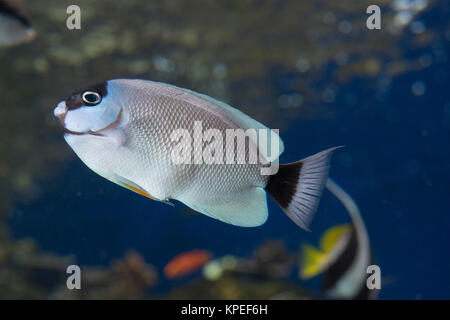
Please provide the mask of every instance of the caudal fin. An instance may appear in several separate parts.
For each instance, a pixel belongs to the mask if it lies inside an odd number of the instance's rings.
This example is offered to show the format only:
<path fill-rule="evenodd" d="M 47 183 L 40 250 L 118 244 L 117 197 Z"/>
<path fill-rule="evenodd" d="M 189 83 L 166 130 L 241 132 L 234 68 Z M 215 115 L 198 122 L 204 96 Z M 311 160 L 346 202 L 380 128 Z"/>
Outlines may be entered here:
<path fill-rule="evenodd" d="M 339 147 L 334 147 L 293 163 L 280 165 L 279 170 L 276 174 L 271 176 L 265 189 L 276 201 L 291 220 L 303 229 L 309 231 L 309 226 L 317 209 L 322 192 L 328 179 L 329 165 L 332 152 Z"/>

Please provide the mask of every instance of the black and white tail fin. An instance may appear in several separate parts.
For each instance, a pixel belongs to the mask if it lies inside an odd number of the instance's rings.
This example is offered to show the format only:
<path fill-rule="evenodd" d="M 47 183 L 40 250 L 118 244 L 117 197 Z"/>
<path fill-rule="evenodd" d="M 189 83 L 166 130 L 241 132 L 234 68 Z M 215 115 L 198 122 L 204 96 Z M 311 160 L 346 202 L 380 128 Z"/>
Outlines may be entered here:
<path fill-rule="evenodd" d="M 309 231 L 309 226 L 313 218 L 318 206 L 322 192 L 327 182 L 331 155 L 334 150 L 341 147 L 335 147 L 323 151 L 299 161 L 292 163 L 280 165 L 279 170 L 276 174 L 271 176 L 265 189 L 276 201 L 291 220 L 303 229 Z"/>

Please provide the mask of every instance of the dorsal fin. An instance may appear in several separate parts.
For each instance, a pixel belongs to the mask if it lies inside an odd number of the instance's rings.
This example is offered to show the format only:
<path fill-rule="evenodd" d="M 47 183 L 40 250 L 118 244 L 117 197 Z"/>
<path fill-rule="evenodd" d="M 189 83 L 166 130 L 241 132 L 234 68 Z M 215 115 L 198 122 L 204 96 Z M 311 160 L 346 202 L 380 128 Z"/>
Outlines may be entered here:
<path fill-rule="evenodd" d="M 261 123 L 252 118 L 241 111 L 225 103 L 206 95 L 187 89 L 177 87 L 169 84 L 159 83 L 160 84 L 180 90 L 189 95 L 192 95 L 213 105 L 219 108 L 224 114 L 228 118 L 236 125 L 244 130 L 251 129 L 257 129 L 255 130 L 266 129 L 270 134 L 270 139 L 267 139 L 267 147 L 262 148 L 258 145 L 257 141 L 253 141 L 256 146 L 259 146 L 259 150 L 267 161 L 272 162 L 276 160 L 284 152 L 284 144 L 278 134 Z M 269 146 L 275 146 L 278 139 L 278 152 L 269 152 Z"/>

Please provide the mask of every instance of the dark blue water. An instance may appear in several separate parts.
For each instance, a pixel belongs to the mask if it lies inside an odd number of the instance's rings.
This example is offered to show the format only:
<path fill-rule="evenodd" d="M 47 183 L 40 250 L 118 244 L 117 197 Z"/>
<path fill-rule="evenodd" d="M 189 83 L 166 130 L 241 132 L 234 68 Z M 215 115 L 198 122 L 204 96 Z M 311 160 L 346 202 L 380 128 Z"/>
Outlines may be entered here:
<path fill-rule="evenodd" d="M 281 159 L 281 163 L 297 160 L 332 146 L 345 145 L 333 158 L 331 176 L 351 194 L 359 205 L 369 232 L 377 261 L 386 280 L 380 295 L 382 299 L 413 299 L 450 298 L 450 205 L 450 106 L 448 41 L 442 41 L 429 48 L 407 53 L 412 57 L 427 53 L 433 56 L 434 63 L 426 69 L 394 78 L 386 90 L 373 90 L 366 82 L 378 82 L 383 77 L 371 79 L 357 79 L 338 89 L 336 99 L 332 104 L 334 116 L 327 119 L 309 121 L 297 120 L 281 133 L 287 149 Z M 44 250 L 64 254 L 75 254 L 80 264 L 107 264 L 114 258 L 121 257 L 130 248 L 137 250 L 151 263 L 161 269 L 175 254 L 194 248 L 208 249 L 218 256 L 229 254 L 248 256 L 266 239 L 280 239 L 285 241 L 291 251 L 297 251 L 301 242 L 315 242 L 327 227 L 349 219 L 340 205 L 329 193 L 325 193 L 310 234 L 302 231 L 287 218 L 273 201 L 269 199 L 270 216 L 266 224 L 257 228 L 241 228 L 225 224 L 199 214 L 194 214 L 178 202 L 175 208 L 152 201 L 107 182 L 88 169 L 74 155 L 60 178 L 46 186 L 45 196 L 33 203 L 19 206 L 12 217 L 11 224 L 15 237 L 34 236 Z M 300 74 L 275 74 L 273 79 L 268 79 L 281 93 L 286 92 L 286 81 Z M 420 97 L 413 94 L 411 88 L 416 81 L 424 82 L 426 89 Z M 305 285 L 316 290 L 318 281 L 309 281 Z M 175 284 L 163 282 L 162 287 L 167 288 Z"/>

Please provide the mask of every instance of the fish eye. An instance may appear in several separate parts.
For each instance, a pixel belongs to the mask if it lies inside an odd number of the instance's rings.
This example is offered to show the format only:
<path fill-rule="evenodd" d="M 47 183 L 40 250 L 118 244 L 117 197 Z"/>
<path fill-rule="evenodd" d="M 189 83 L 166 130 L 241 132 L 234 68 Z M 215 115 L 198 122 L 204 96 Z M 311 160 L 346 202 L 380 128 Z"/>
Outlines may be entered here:
<path fill-rule="evenodd" d="M 86 105 L 93 106 L 98 104 L 101 102 L 102 98 L 100 94 L 96 92 L 92 91 L 87 91 L 82 94 L 82 100 Z"/>

